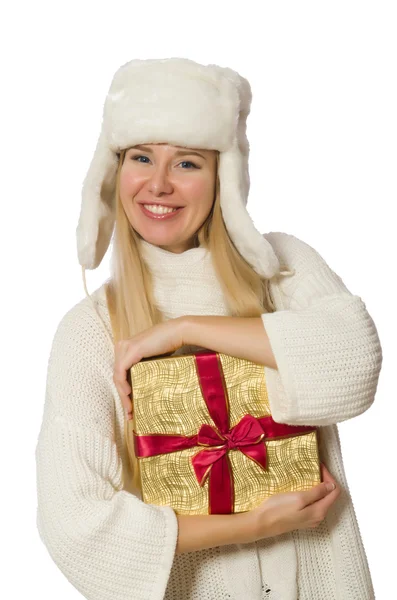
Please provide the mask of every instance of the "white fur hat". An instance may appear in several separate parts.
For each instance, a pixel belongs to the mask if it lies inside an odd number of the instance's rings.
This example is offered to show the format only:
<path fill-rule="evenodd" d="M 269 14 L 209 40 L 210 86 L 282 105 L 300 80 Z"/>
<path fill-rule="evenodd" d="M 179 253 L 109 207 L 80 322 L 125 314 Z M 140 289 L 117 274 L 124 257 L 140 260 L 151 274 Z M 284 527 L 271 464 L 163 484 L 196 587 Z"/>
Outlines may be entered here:
<path fill-rule="evenodd" d="M 186 58 L 131 60 L 116 71 L 104 104 L 102 127 L 94 154 L 82 188 L 82 205 L 76 233 L 79 264 L 85 269 L 95 269 L 101 262 L 109 246 L 115 222 L 115 181 L 119 150 L 143 143 L 163 143 L 219 151 L 220 206 L 227 231 L 238 251 L 259 275 L 268 279 L 280 273 L 279 261 L 271 245 L 256 228 L 246 208 L 250 183 L 248 165 L 249 145 L 246 135 L 246 122 L 252 98 L 249 82 L 235 71 L 215 65 L 203 65 Z"/>

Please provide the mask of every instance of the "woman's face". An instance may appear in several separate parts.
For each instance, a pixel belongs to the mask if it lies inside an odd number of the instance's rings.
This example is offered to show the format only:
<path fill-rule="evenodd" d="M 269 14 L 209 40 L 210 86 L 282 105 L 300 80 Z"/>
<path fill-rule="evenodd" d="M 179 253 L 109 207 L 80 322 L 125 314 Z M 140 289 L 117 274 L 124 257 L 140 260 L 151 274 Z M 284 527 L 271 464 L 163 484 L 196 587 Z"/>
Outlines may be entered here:
<path fill-rule="evenodd" d="M 125 156 L 120 175 L 120 197 L 126 214 L 133 228 L 148 242 L 171 252 L 180 253 L 194 246 L 194 235 L 206 219 L 212 207 L 215 197 L 216 169 L 216 150 L 201 150 L 169 145 L 164 143 L 137 145 L 127 150 Z M 157 205 L 183 207 L 168 218 L 154 218 L 161 216 L 157 213 L 151 216 L 145 212 L 144 205 Z"/>

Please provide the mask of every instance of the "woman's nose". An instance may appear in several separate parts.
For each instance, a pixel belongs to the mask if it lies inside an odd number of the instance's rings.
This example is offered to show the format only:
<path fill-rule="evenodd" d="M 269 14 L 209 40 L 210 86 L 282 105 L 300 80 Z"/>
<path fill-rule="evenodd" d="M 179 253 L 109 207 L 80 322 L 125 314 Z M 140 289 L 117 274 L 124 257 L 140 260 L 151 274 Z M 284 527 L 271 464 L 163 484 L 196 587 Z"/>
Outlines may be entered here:
<path fill-rule="evenodd" d="M 157 169 L 152 173 L 151 178 L 149 184 L 149 190 L 157 194 L 161 192 L 169 193 L 172 192 L 172 185 L 169 179 L 168 171 L 164 168 L 162 169 Z"/>

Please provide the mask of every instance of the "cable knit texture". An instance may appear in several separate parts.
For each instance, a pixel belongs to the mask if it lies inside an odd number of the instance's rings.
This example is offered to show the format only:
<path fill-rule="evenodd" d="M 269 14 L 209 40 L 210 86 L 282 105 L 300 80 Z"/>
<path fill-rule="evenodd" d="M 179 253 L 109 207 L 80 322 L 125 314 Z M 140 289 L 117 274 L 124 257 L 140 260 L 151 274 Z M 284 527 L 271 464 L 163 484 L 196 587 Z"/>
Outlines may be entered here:
<path fill-rule="evenodd" d="M 374 400 L 382 361 L 382 351 L 376 327 L 361 298 L 349 292 L 341 279 L 312 247 L 292 235 L 281 232 L 264 233 L 282 263 L 295 270 L 293 277 L 271 279 L 271 290 L 278 311 L 261 315 L 278 368 L 264 367 L 272 415 L 279 423 L 318 425 L 321 459 L 342 487 L 342 493 L 321 524 L 313 529 L 298 530 L 249 544 L 235 544 L 179 555 L 175 553 L 179 525 L 173 508 L 142 503 L 139 492 L 131 488 L 131 475 L 124 437 L 124 413 L 113 379 L 114 351 L 89 298 L 82 299 L 63 316 L 55 333 L 49 358 L 43 418 L 36 448 L 37 487 L 37 526 L 41 538 L 54 562 L 78 591 L 88 600 L 299 600 L 371 600 L 375 598 L 367 560 L 345 474 L 337 423 L 357 416 L 369 408 Z M 143 256 L 153 270 L 156 302 L 168 320 L 184 315 L 230 315 L 208 253 L 202 246 L 177 255 L 143 242 Z M 112 334 L 103 285 L 91 295 L 108 330 Z M 197 351 L 200 346 L 182 346 L 174 355 Z"/>

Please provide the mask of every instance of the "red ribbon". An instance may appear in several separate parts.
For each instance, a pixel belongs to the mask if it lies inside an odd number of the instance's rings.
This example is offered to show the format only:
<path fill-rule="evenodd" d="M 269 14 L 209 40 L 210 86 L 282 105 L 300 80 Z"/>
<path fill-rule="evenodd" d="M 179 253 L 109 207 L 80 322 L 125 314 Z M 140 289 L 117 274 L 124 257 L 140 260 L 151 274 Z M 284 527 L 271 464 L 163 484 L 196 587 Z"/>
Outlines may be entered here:
<path fill-rule="evenodd" d="M 199 485 L 203 486 L 209 476 L 209 514 L 229 514 L 234 512 L 234 491 L 232 470 L 228 456 L 229 450 L 238 449 L 265 471 L 267 467 L 267 454 L 265 441 L 269 439 L 290 437 L 315 431 L 315 426 L 295 426 L 276 423 L 270 415 L 258 418 L 248 413 L 230 430 L 227 397 L 227 391 L 224 389 L 222 367 L 219 356 L 216 352 L 206 350 L 195 354 L 195 362 L 202 393 L 210 415 L 216 425 L 202 424 L 197 434 L 191 436 L 152 434 L 154 435 L 138 435 L 133 431 L 136 457 L 148 457 L 198 446 L 207 446 L 192 457 L 192 463 Z"/>

